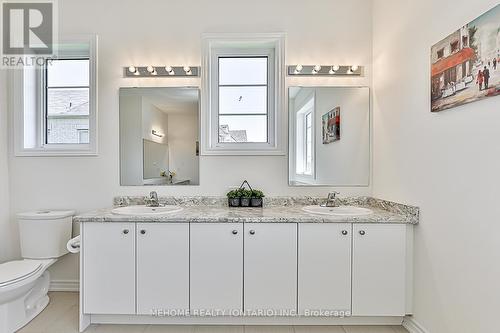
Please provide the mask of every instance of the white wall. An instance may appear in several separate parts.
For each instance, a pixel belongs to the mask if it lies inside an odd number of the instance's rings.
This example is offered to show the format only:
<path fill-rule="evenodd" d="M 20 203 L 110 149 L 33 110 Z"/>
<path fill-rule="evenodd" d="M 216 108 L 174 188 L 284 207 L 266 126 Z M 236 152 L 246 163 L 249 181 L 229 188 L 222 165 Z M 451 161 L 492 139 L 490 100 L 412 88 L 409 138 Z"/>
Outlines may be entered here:
<path fill-rule="evenodd" d="M 259 0 L 245 1 L 223 0 L 206 1 L 188 0 L 157 1 L 109 0 L 64 0 L 59 2 L 60 31 L 68 34 L 95 33 L 99 34 L 99 89 L 98 93 L 99 123 L 99 157 L 35 158 L 11 158 L 11 183 L 12 213 L 40 208 L 73 208 L 80 212 L 110 206 L 115 195 L 145 195 L 151 189 L 143 187 L 119 187 L 119 96 L 118 89 L 122 86 L 169 86 L 200 85 L 199 79 L 147 78 L 143 79 L 123 78 L 122 66 L 148 64 L 197 65 L 201 63 L 201 32 L 271 32 L 282 31 L 287 33 L 287 63 L 324 63 L 360 64 L 367 66 L 367 76 L 363 78 L 312 79 L 287 78 L 288 85 L 312 84 L 371 84 L 372 25 L 371 1 L 363 0 L 338 1 L 326 0 L 309 1 L 297 0 Z M 286 156 L 272 156 L 262 157 L 248 156 L 221 157 L 213 156 L 200 158 L 200 186 L 166 187 L 154 188 L 162 195 L 223 195 L 230 186 L 239 185 L 244 178 L 254 186 L 263 189 L 267 195 L 325 195 L 331 188 L 289 188 Z M 77 278 L 76 260 L 73 256 L 52 267 L 53 279 Z M 344 195 L 370 194 L 370 188 L 340 189 Z"/>
<path fill-rule="evenodd" d="M 8 161 L 8 122 L 7 111 L 8 89 L 6 85 L 7 81 L 6 75 L 6 71 L 0 69 L 0 263 L 18 255 L 19 250 L 17 245 L 18 243 L 18 236 L 14 224 L 10 218 L 9 182 Z"/>
<path fill-rule="evenodd" d="M 168 125 L 168 135 L 170 164 L 169 169 L 177 174 L 173 181 L 189 180 L 191 184 L 199 184 L 199 156 L 196 156 L 196 143 L 199 139 L 198 126 L 194 125 L 199 123 L 198 110 L 198 106 L 196 103 L 195 109 L 190 112 L 174 113 L 168 115 L 169 120 Z"/>
<path fill-rule="evenodd" d="M 437 114 L 430 113 L 430 46 L 497 4 L 497 0 L 418 0 L 374 0 L 374 128 L 374 196 L 419 205 L 421 209 L 421 222 L 415 232 L 415 319 L 432 333 L 471 332 L 498 332 L 500 264 L 500 224 L 498 220 L 500 213 L 500 146 L 499 142 L 500 98 L 496 97 L 459 107 Z"/>

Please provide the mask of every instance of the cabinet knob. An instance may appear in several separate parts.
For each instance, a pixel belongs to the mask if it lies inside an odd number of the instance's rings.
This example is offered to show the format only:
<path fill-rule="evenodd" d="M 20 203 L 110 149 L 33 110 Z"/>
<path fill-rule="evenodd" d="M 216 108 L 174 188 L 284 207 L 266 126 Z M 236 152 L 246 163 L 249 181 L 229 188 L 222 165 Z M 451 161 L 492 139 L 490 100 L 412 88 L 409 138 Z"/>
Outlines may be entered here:
<path fill-rule="evenodd" d="M 146 234 L 146 230 L 142 229 L 141 231 L 140 229 L 140 233 L 143 235 Z"/>
<path fill-rule="evenodd" d="M 341 234 L 342 232 L 342 235 L 347 235 L 348 233 L 348 231 L 346 230 L 342 230 Z"/>
<path fill-rule="evenodd" d="M 232 230 L 232 234 L 234 235 L 238 234 L 238 231 L 236 230 Z"/>
<path fill-rule="evenodd" d="M 359 233 L 361 235 L 365 235 L 365 231 L 364 230 L 360 230 Z"/>
<path fill-rule="evenodd" d="M 256 233 L 255 230 L 251 230 L 248 232 L 252 235 L 254 235 Z"/>
<path fill-rule="evenodd" d="M 128 234 L 129 232 L 129 230 L 127 229 L 125 229 L 121 232 L 124 234 Z"/>

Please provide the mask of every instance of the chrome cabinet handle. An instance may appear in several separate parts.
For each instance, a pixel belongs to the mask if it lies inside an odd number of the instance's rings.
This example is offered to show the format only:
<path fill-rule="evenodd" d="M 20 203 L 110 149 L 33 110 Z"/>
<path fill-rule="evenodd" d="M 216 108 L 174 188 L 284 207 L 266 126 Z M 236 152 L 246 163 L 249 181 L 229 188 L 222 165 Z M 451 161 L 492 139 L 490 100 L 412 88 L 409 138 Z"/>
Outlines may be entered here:
<path fill-rule="evenodd" d="M 359 233 L 361 235 L 365 235 L 365 231 L 364 230 L 360 230 Z"/>
<path fill-rule="evenodd" d="M 129 230 L 127 229 L 125 229 L 121 232 L 126 235 L 127 234 L 129 233 Z"/>
<path fill-rule="evenodd" d="M 140 233 L 143 235 L 146 234 L 146 230 L 142 229 L 141 231 L 140 229 Z"/>
<path fill-rule="evenodd" d="M 342 236 L 343 234 L 344 236 L 348 234 L 347 230 L 342 230 L 341 234 L 342 232 Z"/>
<path fill-rule="evenodd" d="M 248 232 L 252 235 L 254 235 L 256 233 L 255 230 L 251 230 Z"/>
<path fill-rule="evenodd" d="M 232 234 L 234 235 L 238 234 L 238 231 L 236 230 L 232 230 Z"/>

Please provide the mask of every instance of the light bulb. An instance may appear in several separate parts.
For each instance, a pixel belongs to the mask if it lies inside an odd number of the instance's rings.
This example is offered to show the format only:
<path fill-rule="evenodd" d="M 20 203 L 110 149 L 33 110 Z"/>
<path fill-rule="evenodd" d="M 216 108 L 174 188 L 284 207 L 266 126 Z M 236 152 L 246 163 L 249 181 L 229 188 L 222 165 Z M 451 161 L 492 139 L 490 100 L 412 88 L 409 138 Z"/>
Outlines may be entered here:
<path fill-rule="evenodd" d="M 303 66 L 299 64 L 296 66 L 295 72 L 296 71 L 297 72 L 301 72 L 303 68 Z"/>
<path fill-rule="evenodd" d="M 191 68 L 188 66 L 184 66 L 183 69 L 186 73 L 186 74 L 191 71 Z"/>
<path fill-rule="evenodd" d="M 340 68 L 340 66 L 338 65 L 333 65 L 332 68 L 334 72 L 335 70 L 335 72 L 339 70 Z"/>
<path fill-rule="evenodd" d="M 335 72 L 333 65 L 329 71 L 330 76 L 331 75 L 335 74 L 336 70 Z"/>
<path fill-rule="evenodd" d="M 153 66 L 149 65 L 148 67 L 147 65 L 147 71 L 152 74 L 155 70 Z"/>
<path fill-rule="evenodd" d="M 315 71 L 318 72 L 321 70 L 321 66 L 319 65 L 315 65 L 314 68 Z"/>
<path fill-rule="evenodd" d="M 132 65 L 128 67 L 128 71 L 131 73 L 136 73 L 137 70 L 135 66 Z"/>
<path fill-rule="evenodd" d="M 173 71 L 171 66 L 165 66 L 166 73 L 167 72 L 169 73 Z"/>
<path fill-rule="evenodd" d="M 353 71 L 353 72 L 358 70 L 359 66 L 357 65 L 352 65 L 351 67 L 351 71 Z"/>

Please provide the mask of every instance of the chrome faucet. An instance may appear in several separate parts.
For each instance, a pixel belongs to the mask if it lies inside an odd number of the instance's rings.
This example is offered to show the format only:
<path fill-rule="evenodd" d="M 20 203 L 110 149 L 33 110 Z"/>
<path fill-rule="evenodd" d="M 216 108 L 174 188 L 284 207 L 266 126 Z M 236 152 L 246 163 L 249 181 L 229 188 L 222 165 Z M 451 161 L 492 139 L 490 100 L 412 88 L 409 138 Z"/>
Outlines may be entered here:
<path fill-rule="evenodd" d="M 324 204 L 321 206 L 328 207 L 336 207 L 337 205 L 337 200 L 336 196 L 341 193 L 335 191 L 329 193 L 325 204 Z"/>
<path fill-rule="evenodd" d="M 160 205 L 158 197 L 157 192 L 153 191 L 151 191 L 149 197 L 147 197 L 145 198 L 146 206 L 149 207 L 159 207 Z"/>

